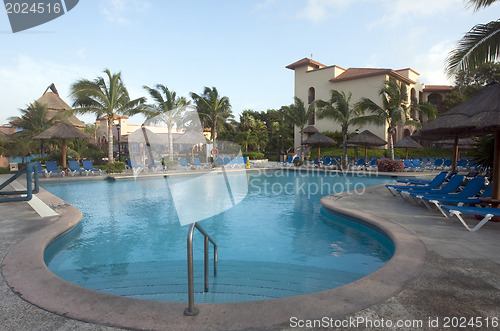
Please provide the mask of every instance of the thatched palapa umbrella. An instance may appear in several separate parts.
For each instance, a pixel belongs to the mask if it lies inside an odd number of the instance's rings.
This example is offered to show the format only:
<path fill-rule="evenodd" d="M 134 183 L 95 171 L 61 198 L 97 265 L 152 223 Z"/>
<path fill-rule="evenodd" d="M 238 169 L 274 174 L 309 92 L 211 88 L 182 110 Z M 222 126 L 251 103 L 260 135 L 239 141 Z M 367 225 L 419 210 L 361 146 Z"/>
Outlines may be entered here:
<path fill-rule="evenodd" d="M 62 122 L 61 122 L 54 125 L 33 138 L 34 139 L 42 140 L 47 139 L 58 139 L 62 140 L 62 166 L 64 170 L 66 167 L 66 141 L 69 139 L 90 139 L 90 137 L 86 134 L 72 125 Z"/>
<path fill-rule="evenodd" d="M 368 130 L 366 130 L 356 135 L 347 140 L 347 144 L 354 145 L 363 146 L 365 150 L 364 164 L 366 165 L 367 157 L 367 150 L 368 146 L 382 146 L 387 144 L 387 142 L 379 137 Z"/>
<path fill-rule="evenodd" d="M 423 146 L 421 145 L 410 137 L 411 136 L 407 136 L 405 137 L 394 144 L 394 147 L 397 148 L 405 148 L 406 153 L 405 154 L 405 159 L 408 159 L 408 149 L 411 148 L 423 148 Z"/>
<path fill-rule="evenodd" d="M 453 138 L 455 141 L 455 157 L 458 152 L 458 138 L 484 135 L 491 133 L 495 133 L 495 144 L 493 178 L 493 184 L 492 198 L 496 200 L 500 200 L 500 84 L 495 83 L 489 85 L 482 91 L 475 96 L 463 103 L 456 106 L 425 125 L 419 131 L 419 136 L 425 139 L 440 139 Z"/>
<path fill-rule="evenodd" d="M 318 147 L 318 163 L 320 159 L 320 146 L 323 145 L 329 145 L 336 144 L 337 142 L 323 134 L 324 133 L 317 132 L 303 142 L 305 146 L 305 144 L 317 145 Z"/>

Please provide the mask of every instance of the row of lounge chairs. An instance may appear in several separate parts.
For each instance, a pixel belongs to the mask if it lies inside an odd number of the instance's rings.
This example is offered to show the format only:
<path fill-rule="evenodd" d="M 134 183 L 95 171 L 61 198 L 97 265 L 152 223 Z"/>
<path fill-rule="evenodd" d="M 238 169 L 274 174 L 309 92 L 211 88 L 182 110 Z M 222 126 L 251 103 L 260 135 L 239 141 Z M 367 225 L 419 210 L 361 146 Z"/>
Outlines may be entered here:
<path fill-rule="evenodd" d="M 452 160 L 448 158 L 446 159 L 440 158 L 426 157 L 400 160 L 397 156 L 395 159 L 403 161 L 404 165 L 404 171 L 451 170 Z M 323 167 L 327 169 L 340 168 L 342 163 L 341 156 L 323 156 L 320 163 L 317 157 L 313 162 L 307 162 L 303 165 L 307 167 Z M 348 158 L 348 170 L 377 170 L 377 157 L 371 157 L 365 162 L 364 158 L 358 158 L 354 159 Z M 463 171 L 480 170 L 480 166 L 464 158 L 457 162 L 456 169 Z M 298 157 L 289 156 L 286 161 L 276 163 L 281 166 L 292 166 L 294 159 L 297 159 Z"/>
<path fill-rule="evenodd" d="M 94 168 L 93 164 L 91 160 L 83 160 L 82 162 L 83 168 L 80 168 L 78 161 L 73 160 L 68 162 L 68 166 L 67 173 L 73 176 L 76 174 L 86 175 L 93 174 L 102 175 L 102 170 Z M 45 169 L 42 169 L 42 166 L 40 162 L 35 162 L 38 173 L 43 175 L 47 178 L 50 178 L 51 175 L 61 175 L 62 178 L 67 174 L 62 170 L 58 169 L 57 163 L 54 161 L 45 161 Z"/>
<path fill-rule="evenodd" d="M 215 166 L 222 166 L 228 168 L 242 168 L 246 167 L 247 161 L 248 163 L 247 157 L 217 157 L 215 160 Z M 186 170 L 211 169 L 213 164 L 209 163 L 202 163 L 199 158 L 194 158 L 193 163 L 189 163 L 185 158 L 179 158 L 179 168 Z M 251 161 L 250 164 L 254 164 Z"/>
<path fill-rule="evenodd" d="M 500 208 L 488 208 L 481 205 L 481 198 L 491 198 L 492 192 L 492 185 L 488 185 L 487 177 L 477 177 L 478 171 L 465 175 L 460 175 L 455 172 L 441 172 L 431 180 L 410 179 L 402 180 L 398 180 L 400 184 L 387 184 L 386 186 L 392 194 L 406 200 L 414 202 L 416 204 L 422 204 L 431 210 L 435 208 L 440 211 L 443 216 L 447 217 L 456 216 L 463 225 L 468 231 L 475 232 L 495 216 L 500 216 Z M 476 215 L 482 218 L 478 224 L 472 227 L 468 225 L 462 215 Z"/>

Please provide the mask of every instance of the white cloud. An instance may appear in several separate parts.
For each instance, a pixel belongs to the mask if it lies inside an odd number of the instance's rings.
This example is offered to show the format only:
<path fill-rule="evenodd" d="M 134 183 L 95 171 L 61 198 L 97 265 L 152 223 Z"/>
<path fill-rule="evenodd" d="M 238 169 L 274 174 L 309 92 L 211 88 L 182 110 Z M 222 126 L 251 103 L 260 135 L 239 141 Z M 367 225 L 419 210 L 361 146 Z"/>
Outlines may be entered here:
<path fill-rule="evenodd" d="M 308 0 L 306 7 L 299 12 L 298 15 L 299 18 L 309 20 L 314 23 L 319 23 L 325 20 L 330 17 L 338 15 L 338 11 L 343 9 L 349 5 L 353 0 Z"/>
<path fill-rule="evenodd" d="M 32 57 L 24 55 L 18 55 L 13 65 L 11 64 L 0 66 L 0 89 L 3 95 L 8 96 L 3 98 L 0 113 L 0 125 L 7 123 L 7 118 L 19 115 L 19 109 L 24 108 L 40 97 L 51 83 L 54 83 L 62 99 L 67 103 L 71 105 L 72 101 L 68 98 L 70 85 L 80 78 L 95 77 L 100 73 L 88 68 L 75 65 L 70 65 L 36 59 Z M 78 116 L 86 122 L 93 120 Z"/>
<path fill-rule="evenodd" d="M 103 0 L 100 7 L 102 13 L 109 22 L 121 24 L 130 24 L 135 16 L 138 14 L 147 12 L 152 5 L 148 0 Z"/>
<path fill-rule="evenodd" d="M 422 54 L 416 55 L 412 62 L 417 70 L 420 74 L 420 81 L 426 84 L 435 85 L 448 84 L 453 85 L 453 79 L 448 79 L 444 71 L 445 60 L 448 54 L 454 45 L 454 41 L 446 40 L 434 45 Z"/>
<path fill-rule="evenodd" d="M 415 18 L 421 19 L 425 16 L 435 16 L 447 14 L 450 8 L 456 8 L 459 6 L 463 5 L 462 0 L 417 0 L 419 1 L 411 0 L 386 0 L 380 3 L 385 8 L 384 12 L 387 14 L 372 23 L 372 27 L 380 25 L 393 27 L 409 21 Z"/>

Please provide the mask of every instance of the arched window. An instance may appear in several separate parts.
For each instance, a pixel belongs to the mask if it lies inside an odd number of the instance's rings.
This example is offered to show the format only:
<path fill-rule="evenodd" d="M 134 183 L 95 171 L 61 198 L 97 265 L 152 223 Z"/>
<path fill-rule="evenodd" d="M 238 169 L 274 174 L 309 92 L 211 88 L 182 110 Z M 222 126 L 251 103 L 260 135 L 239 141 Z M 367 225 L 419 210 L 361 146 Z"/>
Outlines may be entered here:
<path fill-rule="evenodd" d="M 315 91 L 314 87 L 310 87 L 308 91 L 308 104 L 310 104 L 315 101 Z"/>
<path fill-rule="evenodd" d="M 412 105 L 417 104 L 418 102 L 417 98 L 416 97 L 416 92 L 414 88 L 412 88 L 410 92 L 410 100 Z"/>
<path fill-rule="evenodd" d="M 431 93 L 428 97 L 428 102 L 435 106 L 436 107 L 438 107 L 442 101 L 442 96 L 439 94 L 435 93 Z"/>
<path fill-rule="evenodd" d="M 410 136 L 411 134 L 409 129 L 407 128 L 406 128 L 403 133 L 403 137 Z"/>

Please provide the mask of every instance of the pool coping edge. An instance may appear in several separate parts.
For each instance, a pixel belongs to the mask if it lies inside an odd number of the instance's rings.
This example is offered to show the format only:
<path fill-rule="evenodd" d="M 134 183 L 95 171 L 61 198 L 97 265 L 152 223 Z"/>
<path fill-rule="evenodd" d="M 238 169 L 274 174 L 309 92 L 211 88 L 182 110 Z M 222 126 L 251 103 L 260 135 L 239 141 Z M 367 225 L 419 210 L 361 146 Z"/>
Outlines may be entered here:
<path fill-rule="evenodd" d="M 394 256 L 383 266 L 370 275 L 356 281 L 334 289 L 293 297 L 259 301 L 211 304 L 195 304 L 200 311 L 197 316 L 191 317 L 184 316 L 183 312 L 187 305 L 183 303 L 150 301 L 121 297 L 84 288 L 65 281 L 51 272 L 44 263 L 43 254 L 45 248 L 55 237 L 79 223 L 83 215 L 78 209 L 70 205 L 61 210 L 59 219 L 46 227 L 30 235 L 13 246 L 2 261 L 2 273 L 8 285 L 23 299 L 45 310 L 64 316 L 82 321 L 135 329 L 160 330 L 168 326 L 169 329 L 197 329 L 201 328 L 230 329 L 270 328 L 289 326 L 292 317 L 302 320 L 320 319 L 324 317 L 337 319 L 356 312 L 393 296 L 419 276 L 425 265 L 426 249 L 423 243 L 406 229 L 392 222 L 379 219 L 365 212 L 342 208 L 337 200 L 325 196 L 320 202 L 327 209 L 351 217 L 374 226 L 389 236 L 395 246 Z M 38 195 L 42 201 L 53 201 L 56 197 L 42 189 Z M 343 197 L 341 193 L 334 198 Z"/>

